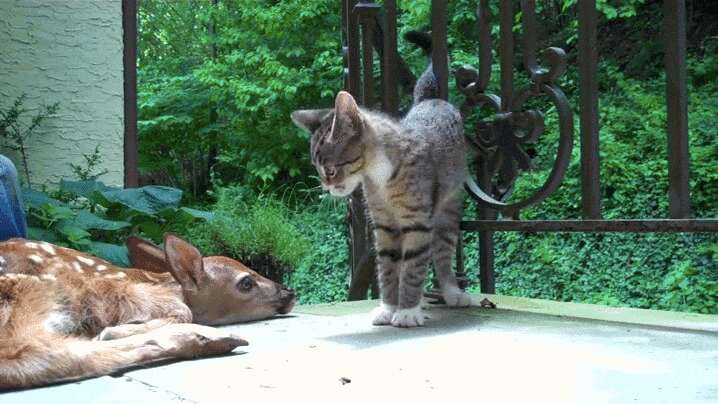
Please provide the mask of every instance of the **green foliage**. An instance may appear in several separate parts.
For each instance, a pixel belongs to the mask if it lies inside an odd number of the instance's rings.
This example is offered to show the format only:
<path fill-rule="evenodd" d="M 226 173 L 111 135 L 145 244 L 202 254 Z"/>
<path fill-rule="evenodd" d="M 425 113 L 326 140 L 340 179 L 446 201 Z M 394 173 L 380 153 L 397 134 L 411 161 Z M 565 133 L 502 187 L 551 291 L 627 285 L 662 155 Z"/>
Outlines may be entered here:
<path fill-rule="evenodd" d="M 661 285 L 665 291 L 662 295 L 658 307 L 670 309 L 680 308 L 680 310 L 714 314 L 718 312 L 718 280 L 707 280 L 701 276 L 700 271 L 689 261 L 683 261 L 676 264 L 665 277 Z"/>
<path fill-rule="evenodd" d="M 109 172 L 106 168 L 98 172 L 96 170 L 102 163 L 102 156 L 99 149 L 99 143 L 91 154 L 82 154 L 85 161 L 85 165 L 77 165 L 70 162 L 71 169 L 77 178 L 84 181 L 89 180 L 96 180 L 101 176 Z"/>
<path fill-rule="evenodd" d="M 127 251 L 123 244 L 129 234 L 136 234 L 159 243 L 166 231 L 182 231 L 199 221 L 206 221 L 207 213 L 188 208 L 180 207 L 181 191 L 170 187 L 151 186 L 134 189 L 122 189 L 110 187 L 98 181 L 63 181 L 58 192 L 51 196 L 46 193 L 28 189 L 23 189 L 23 199 L 27 213 L 29 228 L 29 238 L 43 240 L 87 252 L 119 265 L 128 266 Z"/>
<path fill-rule="evenodd" d="M 349 282 L 349 252 L 345 221 L 347 205 L 344 201 L 338 201 L 329 197 L 325 197 L 316 205 L 296 211 L 291 220 L 302 232 L 310 243 L 304 258 L 286 280 L 288 285 L 298 291 L 298 299 L 301 304 L 308 304 L 325 302 L 346 301 Z"/>
<path fill-rule="evenodd" d="M 540 234 L 522 235 L 515 233 L 498 233 L 496 237 L 497 292 L 501 294 L 547 299 L 645 308 L 716 313 L 715 285 L 718 280 L 718 265 L 702 252 L 712 236 L 700 235 L 613 234 Z M 476 268 L 478 258 L 475 249 L 477 238 L 475 233 L 466 236 L 467 268 Z M 475 282 L 472 290 L 478 290 Z M 690 295 L 692 289 L 696 294 Z"/>
<path fill-rule="evenodd" d="M 59 108 L 59 103 L 41 107 L 32 117 L 28 118 L 24 116 L 30 111 L 24 107 L 25 100 L 28 95 L 22 94 L 6 109 L 0 107 L 0 138 L 3 142 L 3 146 L 20 154 L 22 160 L 25 177 L 25 183 L 29 185 L 31 179 L 28 164 L 28 157 L 27 142 L 36 132 L 46 120 L 56 113 Z"/>
<path fill-rule="evenodd" d="M 224 182 L 235 181 L 252 186 L 279 183 L 311 173 L 306 152 L 308 136 L 295 128 L 288 118 L 291 111 L 303 107 L 330 103 L 336 89 L 341 86 L 341 56 L 339 52 L 340 7 L 338 2 L 331 0 L 250 1 L 224 0 L 213 6 L 205 2 L 171 2 L 154 0 L 143 2 L 140 12 L 140 41 L 144 46 L 140 55 L 139 96 L 141 168 L 146 172 L 163 172 L 184 189 L 190 189 L 199 176 L 205 182 L 209 174 L 205 169 L 210 143 L 217 146 L 219 163 L 214 168 Z"/>
<path fill-rule="evenodd" d="M 291 213 L 286 206 L 270 195 L 256 196 L 241 187 L 229 187 L 218 190 L 218 199 L 213 208 L 214 217 L 204 224 L 188 230 L 188 238 L 206 255 L 222 255 L 231 257 L 243 262 L 259 272 L 272 277 L 280 277 L 282 271 L 296 267 L 301 262 L 309 245 L 302 233 L 289 219 Z M 267 268 L 259 268 L 251 263 L 267 266 Z"/>

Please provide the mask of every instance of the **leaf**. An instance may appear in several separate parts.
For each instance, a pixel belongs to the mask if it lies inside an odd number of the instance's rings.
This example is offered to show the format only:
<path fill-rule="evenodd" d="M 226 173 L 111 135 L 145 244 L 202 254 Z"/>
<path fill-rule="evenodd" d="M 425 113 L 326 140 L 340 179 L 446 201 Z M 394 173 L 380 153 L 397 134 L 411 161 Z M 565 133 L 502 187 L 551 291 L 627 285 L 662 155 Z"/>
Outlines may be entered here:
<path fill-rule="evenodd" d="M 23 188 L 21 192 L 22 192 L 22 196 L 23 202 L 26 208 L 30 208 L 41 209 L 44 205 L 59 206 L 67 206 L 67 204 L 56 199 L 52 198 L 45 193 L 37 191 L 27 188 Z"/>
<path fill-rule="evenodd" d="M 60 226 L 59 230 L 71 243 L 76 244 L 80 243 L 84 240 L 88 239 L 91 235 L 86 231 L 80 228 L 71 225 Z"/>
<path fill-rule="evenodd" d="M 94 255 L 110 262 L 116 265 L 124 267 L 130 267 L 130 262 L 128 256 L 127 246 L 111 244 L 102 242 L 91 242 L 91 250 Z"/>
<path fill-rule="evenodd" d="M 27 233 L 28 239 L 35 240 L 39 240 L 48 242 L 52 243 L 56 243 L 58 240 L 57 236 L 52 232 L 45 229 L 34 227 L 27 227 Z"/>
<path fill-rule="evenodd" d="M 122 221 L 112 221 L 101 218 L 86 210 L 82 210 L 73 218 L 62 222 L 61 226 L 67 225 L 84 230 L 100 230 L 115 231 L 129 227 L 132 224 Z"/>
<path fill-rule="evenodd" d="M 91 199 L 93 194 L 97 191 L 99 192 L 119 189 L 114 187 L 110 187 L 99 181 L 90 180 L 82 181 L 67 181 L 63 179 L 60 183 L 60 190 L 68 193 L 74 196 L 79 196 Z"/>
<path fill-rule="evenodd" d="M 186 207 L 181 207 L 180 210 L 190 215 L 194 218 L 197 219 L 201 219 L 207 221 L 211 221 L 214 217 L 214 213 L 195 209 Z"/>
<path fill-rule="evenodd" d="M 165 230 L 164 226 L 157 223 L 157 220 L 144 220 L 146 221 L 136 223 L 138 229 L 142 234 L 143 236 L 152 240 L 159 243 L 162 239 L 164 235 Z"/>
<path fill-rule="evenodd" d="M 134 210 L 151 215 L 168 208 L 178 208 L 180 204 L 182 195 L 182 191 L 175 188 L 163 186 L 146 186 L 144 187 L 105 191 L 99 192 L 104 200 L 103 202 L 109 205 L 116 204 Z"/>
<path fill-rule="evenodd" d="M 59 206 L 48 204 L 44 204 L 41 208 L 46 211 L 49 216 L 50 216 L 51 220 L 63 220 L 72 218 L 75 216 L 75 212 L 67 206 Z"/>

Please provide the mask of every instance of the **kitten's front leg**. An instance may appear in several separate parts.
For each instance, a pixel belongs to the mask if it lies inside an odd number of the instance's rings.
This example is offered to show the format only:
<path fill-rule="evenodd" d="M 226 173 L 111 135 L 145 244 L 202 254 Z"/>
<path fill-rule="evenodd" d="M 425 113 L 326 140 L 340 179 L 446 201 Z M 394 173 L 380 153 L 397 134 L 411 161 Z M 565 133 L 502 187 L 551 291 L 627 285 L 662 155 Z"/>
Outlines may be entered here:
<path fill-rule="evenodd" d="M 398 305 L 399 295 L 399 277 L 401 253 L 400 232 L 398 226 L 394 226 L 380 222 L 376 222 L 374 231 L 377 255 L 379 285 L 382 297 L 382 304 L 374 310 L 372 314 L 374 325 L 389 325 Z"/>
<path fill-rule="evenodd" d="M 399 283 L 399 308 L 394 315 L 391 322 L 394 327 L 412 327 L 424 325 L 424 318 L 421 306 L 421 301 L 424 290 L 424 283 L 431 255 L 431 228 L 424 225 L 412 225 L 404 227 L 402 245 L 402 266 Z"/>

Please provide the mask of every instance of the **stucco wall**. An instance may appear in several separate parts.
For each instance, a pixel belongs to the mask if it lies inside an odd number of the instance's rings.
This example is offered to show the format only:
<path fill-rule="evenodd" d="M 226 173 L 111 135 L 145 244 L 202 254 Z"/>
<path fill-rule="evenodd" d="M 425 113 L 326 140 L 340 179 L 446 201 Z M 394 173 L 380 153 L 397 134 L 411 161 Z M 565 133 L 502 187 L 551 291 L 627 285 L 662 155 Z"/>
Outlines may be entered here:
<path fill-rule="evenodd" d="M 123 180 L 123 108 L 122 9 L 120 0 L 0 0 L 0 107 L 5 108 L 22 92 L 28 95 L 26 106 L 34 110 L 39 105 L 59 102 L 59 111 L 29 142 L 29 165 L 33 183 L 57 183 L 62 178 L 73 178 L 69 163 L 79 164 L 84 162 L 83 153 L 91 153 L 99 143 L 103 160 L 102 168 L 110 171 L 99 179 L 112 185 L 121 185 Z M 0 151 L 19 163 L 19 157 L 5 150 Z"/>

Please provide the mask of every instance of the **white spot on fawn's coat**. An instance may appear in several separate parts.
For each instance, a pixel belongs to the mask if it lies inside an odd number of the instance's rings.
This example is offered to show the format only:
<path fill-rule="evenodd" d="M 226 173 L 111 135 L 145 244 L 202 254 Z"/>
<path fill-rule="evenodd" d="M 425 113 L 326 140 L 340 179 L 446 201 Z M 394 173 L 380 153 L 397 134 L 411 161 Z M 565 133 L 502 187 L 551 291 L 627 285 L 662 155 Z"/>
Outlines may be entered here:
<path fill-rule="evenodd" d="M 107 269 L 107 266 L 103 265 L 98 265 L 96 268 L 97 271 L 103 271 Z"/>
<path fill-rule="evenodd" d="M 30 260 L 38 264 L 43 262 L 43 260 L 40 256 L 36 255 L 33 254 L 28 257 Z"/>
<path fill-rule="evenodd" d="M 56 253 L 55 249 L 51 244 L 44 242 L 40 244 L 40 248 L 46 252 L 51 255 L 55 255 Z"/>
<path fill-rule="evenodd" d="M 26 242 L 25 245 L 28 248 L 34 249 L 38 249 L 39 247 L 40 246 L 36 243 L 32 242 Z"/>
<path fill-rule="evenodd" d="M 72 264 L 73 268 L 79 273 L 83 273 L 83 271 L 81 267 L 79 262 L 75 261 Z"/>
<path fill-rule="evenodd" d="M 76 258 L 85 265 L 92 266 L 95 264 L 95 261 L 91 259 L 80 256 L 77 256 Z"/>

